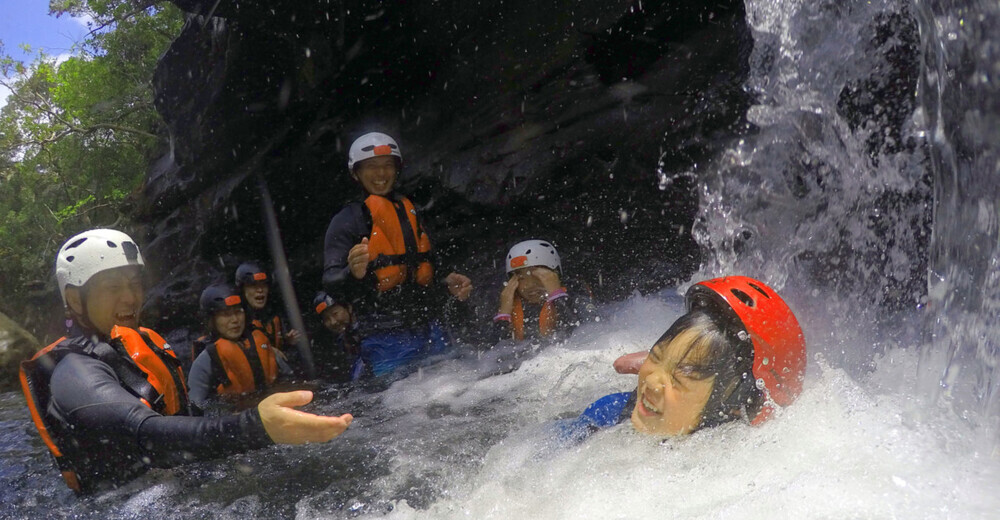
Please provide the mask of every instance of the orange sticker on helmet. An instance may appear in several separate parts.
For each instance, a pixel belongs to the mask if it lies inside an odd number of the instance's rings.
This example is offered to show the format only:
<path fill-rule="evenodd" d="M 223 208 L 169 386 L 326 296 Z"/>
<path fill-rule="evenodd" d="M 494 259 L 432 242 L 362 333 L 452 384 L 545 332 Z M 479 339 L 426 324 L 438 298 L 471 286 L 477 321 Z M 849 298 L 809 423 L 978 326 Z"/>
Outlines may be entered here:
<path fill-rule="evenodd" d="M 237 295 L 233 295 L 226 298 L 225 297 L 224 303 L 228 306 L 233 306 L 237 305 L 241 303 L 241 298 Z"/>
<path fill-rule="evenodd" d="M 266 280 L 267 279 L 267 275 L 263 272 L 258 272 L 260 273 L 255 273 L 253 276 L 253 280 L 258 281 Z"/>
<path fill-rule="evenodd" d="M 513 258 L 509 265 L 513 268 L 523 267 L 527 260 L 527 256 L 524 255 Z"/>
<path fill-rule="evenodd" d="M 317 314 L 322 314 L 322 313 L 328 306 L 329 305 L 325 302 L 321 302 L 316 306 L 315 310 Z"/>
<path fill-rule="evenodd" d="M 373 151 L 374 155 L 378 156 L 385 155 L 391 155 L 391 147 L 388 145 L 380 145 L 374 147 Z"/>

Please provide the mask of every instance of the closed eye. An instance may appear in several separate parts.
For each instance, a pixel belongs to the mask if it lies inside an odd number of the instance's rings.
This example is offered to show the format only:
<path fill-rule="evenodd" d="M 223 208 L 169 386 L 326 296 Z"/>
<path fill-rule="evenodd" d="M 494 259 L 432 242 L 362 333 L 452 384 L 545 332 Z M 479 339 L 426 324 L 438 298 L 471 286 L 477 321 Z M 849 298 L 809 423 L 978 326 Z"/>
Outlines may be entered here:
<path fill-rule="evenodd" d="M 673 377 L 681 376 L 687 379 L 694 380 L 703 380 L 713 376 L 714 374 L 710 368 L 702 365 L 686 364 L 676 366 L 672 374 Z"/>

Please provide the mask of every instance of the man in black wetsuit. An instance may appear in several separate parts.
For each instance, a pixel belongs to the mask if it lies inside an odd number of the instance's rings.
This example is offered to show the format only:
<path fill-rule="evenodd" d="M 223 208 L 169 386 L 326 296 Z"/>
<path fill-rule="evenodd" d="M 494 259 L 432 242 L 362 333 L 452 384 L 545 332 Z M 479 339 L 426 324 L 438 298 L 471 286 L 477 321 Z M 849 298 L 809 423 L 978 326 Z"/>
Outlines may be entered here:
<path fill-rule="evenodd" d="M 189 416 L 198 412 L 189 402 L 179 363 L 170 348 L 156 332 L 138 326 L 143 294 L 141 279 L 142 257 L 134 241 L 122 232 L 97 228 L 70 238 L 57 253 L 56 272 L 63 301 L 73 321 L 67 336 L 40 351 L 33 359 L 21 363 L 21 382 L 32 418 L 70 488 L 81 494 L 119 485 L 152 467 L 168 467 L 192 461 L 224 456 L 277 443 L 290 444 L 327 441 L 345 431 L 353 418 L 348 413 L 339 417 L 316 416 L 292 409 L 310 402 L 312 395 L 307 391 L 273 394 L 258 405 L 237 415 L 213 418 Z"/>
<path fill-rule="evenodd" d="M 413 203 L 406 197 L 395 192 L 394 187 L 403 161 L 399 147 L 389 135 L 373 132 L 356 139 L 349 150 L 348 170 L 365 191 L 365 201 L 350 203 L 332 218 L 325 237 L 323 286 L 328 293 L 343 295 L 354 304 L 361 340 L 359 361 L 354 372 L 355 378 L 365 374 L 380 376 L 445 348 L 449 341 L 438 322 L 463 321 L 447 315 L 470 312 L 464 303 L 472 292 L 472 285 L 468 277 L 452 271 L 441 279 L 436 271 L 429 238 Z"/>

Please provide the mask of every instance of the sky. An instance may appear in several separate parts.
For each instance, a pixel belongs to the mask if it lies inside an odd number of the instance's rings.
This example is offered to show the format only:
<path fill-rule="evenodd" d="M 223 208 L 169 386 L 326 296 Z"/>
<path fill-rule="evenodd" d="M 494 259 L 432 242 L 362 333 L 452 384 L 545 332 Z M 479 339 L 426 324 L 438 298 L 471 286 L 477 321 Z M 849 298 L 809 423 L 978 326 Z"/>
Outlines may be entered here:
<path fill-rule="evenodd" d="M 0 39 L 3 43 L 3 52 L 29 63 L 35 54 L 25 54 L 20 48 L 20 44 L 30 44 L 33 50 L 44 49 L 47 54 L 54 56 L 69 55 L 75 42 L 82 41 L 89 30 L 86 26 L 87 20 L 64 15 L 58 18 L 48 14 L 48 0 L 0 0 Z M 9 92 L 0 85 L 0 107 L 4 106 Z"/>

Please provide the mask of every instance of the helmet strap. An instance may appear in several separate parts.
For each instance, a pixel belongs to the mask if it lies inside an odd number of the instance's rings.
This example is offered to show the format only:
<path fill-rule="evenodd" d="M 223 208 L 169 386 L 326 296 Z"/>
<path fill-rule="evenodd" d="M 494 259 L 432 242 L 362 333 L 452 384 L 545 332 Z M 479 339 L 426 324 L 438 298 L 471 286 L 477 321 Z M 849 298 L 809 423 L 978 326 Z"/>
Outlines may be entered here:
<path fill-rule="evenodd" d="M 74 322 L 83 328 L 94 332 L 96 328 L 87 315 L 87 300 L 88 292 L 86 288 L 86 283 L 83 287 L 72 286 L 76 289 L 79 296 L 79 302 L 82 309 L 80 313 L 76 312 L 68 302 L 65 305 L 65 309 L 67 318 L 66 323 L 68 329 L 72 328 Z"/>

